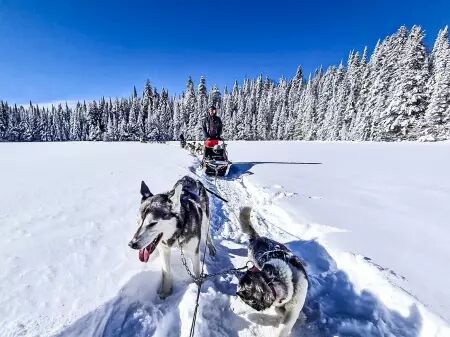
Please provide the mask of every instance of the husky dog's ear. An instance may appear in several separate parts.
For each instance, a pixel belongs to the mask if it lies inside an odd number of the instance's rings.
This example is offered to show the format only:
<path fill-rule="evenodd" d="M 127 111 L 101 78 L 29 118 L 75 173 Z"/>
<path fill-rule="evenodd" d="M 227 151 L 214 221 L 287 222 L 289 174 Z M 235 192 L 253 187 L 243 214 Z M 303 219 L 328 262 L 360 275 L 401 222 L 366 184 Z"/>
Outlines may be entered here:
<path fill-rule="evenodd" d="M 181 205 L 181 198 L 182 188 L 183 188 L 182 184 L 178 184 L 173 190 L 169 192 L 169 196 L 170 200 L 172 203 L 172 212 L 176 213 L 180 213 Z"/>
<path fill-rule="evenodd" d="M 148 187 L 145 183 L 146 182 L 142 181 L 141 184 L 140 192 L 142 196 L 142 201 L 143 201 L 148 198 L 154 195 L 150 192 L 150 191 Z"/>

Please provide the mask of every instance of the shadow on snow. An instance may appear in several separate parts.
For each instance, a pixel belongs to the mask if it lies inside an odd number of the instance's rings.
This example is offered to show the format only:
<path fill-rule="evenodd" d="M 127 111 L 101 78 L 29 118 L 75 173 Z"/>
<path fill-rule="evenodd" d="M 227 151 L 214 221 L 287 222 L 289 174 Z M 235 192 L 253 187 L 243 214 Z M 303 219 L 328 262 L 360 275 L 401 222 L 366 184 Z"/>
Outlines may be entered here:
<path fill-rule="evenodd" d="M 336 264 L 324 247 L 314 240 L 307 241 L 301 240 L 286 243 L 294 253 L 300 257 L 307 263 L 310 285 L 306 302 L 303 312 L 306 317 L 302 323 L 298 321 L 291 336 L 315 337 L 320 336 L 343 336 L 380 337 L 385 336 L 408 337 L 415 337 L 419 335 L 422 322 L 421 316 L 418 309 L 415 305 L 411 306 L 409 315 L 405 317 L 398 312 L 387 307 L 374 295 L 370 291 L 364 290 L 360 292 L 356 291 L 352 283 L 345 272 L 337 268 Z M 213 273 L 226 269 L 235 267 L 231 261 L 231 256 L 247 256 L 247 251 L 246 247 L 232 249 L 216 243 L 218 255 L 213 259 L 208 259 L 208 271 Z M 221 233 L 232 216 L 226 209 L 223 202 L 214 197 L 211 229 L 213 233 Z M 222 278 L 216 278 L 214 284 L 217 291 L 235 297 L 236 284 L 230 284 L 232 276 Z M 256 312 L 248 317 L 257 324 L 267 325 L 277 321 L 273 317 Z M 249 167 L 239 163 L 236 172 L 245 172 L 242 168 Z"/>
<path fill-rule="evenodd" d="M 404 317 L 399 313 L 386 307 L 377 297 L 367 290 L 363 290 L 359 293 L 355 290 L 353 285 L 344 271 L 338 269 L 334 261 L 323 246 L 316 241 L 307 241 L 297 240 L 287 244 L 293 252 L 306 262 L 310 285 L 305 306 L 303 310 L 306 316 L 306 322 L 302 325 L 297 325 L 293 335 L 297 336 L 379 336 L 414 337 L 419 335 L 422 321 L 418 308 L 414 305 L 410 307 L 409 317 Z"/>
<path fill-rule="evenodd" d="M 123 287 L 115 297 L 98 308 L 82 317 L 55 336 L 62 337 L 70 336 L 115 337 L 123 336 L 130 337 L 132 336 L 141 337 L 153 335 L 157 327 L 156 324 L 162 320 L 163 316 L 178 308 L 178 304 L 184 294 L 175 288 L 171 302 L 175 308 L 167 308 L 167 305 L 158 297 L 157 292 L 158 283 L 150 280 L 160 280 L 160 273 L 154 272 L 141 272 L 132 277 L 124 287 Z M 171 329 L 179 332 L 180 327 L 176 326 Z"/>
<path fill-rule="evenodd" d="M 233 162 L 231 166 L 228 175 L 224 178 L 227 180 L 234 180 L 239 178 L 243 175 L 251 175 L 254 173 L 250 171 L 255 165 L 266 165 L 264 164 L 271 165 L 321 165 L 321 162 L 287 162 L 265 161 L 257 161 L 253 162 Z"/>

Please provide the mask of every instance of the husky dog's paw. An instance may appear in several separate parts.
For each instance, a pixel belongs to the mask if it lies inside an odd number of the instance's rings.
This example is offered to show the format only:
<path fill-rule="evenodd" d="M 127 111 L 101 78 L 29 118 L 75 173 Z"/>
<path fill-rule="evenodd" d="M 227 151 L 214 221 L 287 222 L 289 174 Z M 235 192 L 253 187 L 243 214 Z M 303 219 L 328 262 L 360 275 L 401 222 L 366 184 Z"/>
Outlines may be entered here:
<path fill-rule="evenodd" d="M 165 288 L 163 284 L 162 283 L 158 291 L 158 294 L 161 299 L 166 299 L 168 297 L 172 294 L 172 287 Z"/>
<path fill-rule="evenodd" d="M 171 295 L 171 290 L 169 293 L 165 293 L 160 291 L 158 291 L 158 294 L 161 300 L 164 300 Z"/>

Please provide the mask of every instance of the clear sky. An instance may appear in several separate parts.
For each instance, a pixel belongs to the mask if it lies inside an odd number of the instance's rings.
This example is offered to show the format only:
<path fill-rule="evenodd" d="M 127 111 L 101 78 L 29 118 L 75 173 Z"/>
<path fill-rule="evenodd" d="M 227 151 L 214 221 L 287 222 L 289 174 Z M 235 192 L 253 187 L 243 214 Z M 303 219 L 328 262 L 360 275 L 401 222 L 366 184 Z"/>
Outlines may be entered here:
<path fill-rule="evenodd" d="M 281 76 L 292 77 L 298 64 L 302 66 L 306 75 L 320 65 L 336 64 L 346 59 L 350 49 L 362 50 L 366 44 L 372 50 L 378 39 L 396 31 L 400 25 L 420 24 L 427 32 L 426 42 L 430 48 L 439 29 L 450 23 L 450 0 L 377 0 L 367 1 L 325 0 L 259 1 L 247 0 L 203 1 L 191 0 L 179 1 L 133 0 L 111 1 L 95 0 L 0 0 L 0 99 L 18 103 L 81 99 L 129 95 L 134 84 L 140 91 L 147 77 L 157 88 L 166 87 L 172 95 L 184 89 L 187 77 L 191 75 L 197 84 L 200 75 L 206 75 L 208 88 L 215 83 L 221 88 L 245 77 L 254 77 L 261 73 L 277 80 Z"/>

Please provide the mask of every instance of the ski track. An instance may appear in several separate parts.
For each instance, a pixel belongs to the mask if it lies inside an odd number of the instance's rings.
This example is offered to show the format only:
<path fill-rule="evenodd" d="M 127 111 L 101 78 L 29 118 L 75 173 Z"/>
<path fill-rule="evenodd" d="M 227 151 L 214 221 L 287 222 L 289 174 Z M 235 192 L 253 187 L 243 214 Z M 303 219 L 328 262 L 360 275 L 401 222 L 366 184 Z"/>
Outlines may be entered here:
<path fill-rule="evenodd" d="M 217 252 L 215 257 L 206 256 L 206 272 L 211 273 L 245 265 L 247 258 L 247 237 L 241 233 L 238 221 L 239 209 L 245 204 L 253 207 L 253 221 L 258 233 L 287 244 L 293 252 L 306 262 L 310 283 L 306 304 L 291 336 L 401 336 L 410 337 L 419 336 L 422 322 L 421 314 L 416 305 L 410 307 L 409 313 L 400 313 L 387 307 L 370 291 L 356 289 L 346 272 L 338 267 L 336 262 L 320 242 L 319 238 L 337 229 L 317 224 L 301 224 L 301 237 L 284 230 L 292 221 L 284 211 L 272 202 L 278 198 L 289 197 L 291 193 L 282 191 L 283 186 L 271 186 L 281 190 L 272 197 L 261 188 L 251 185 L 246 179 L 245 172 L 232 170 L 228 178 L 215 180 L 202 174 L 199 168 L 198 161 L 194 158 L 194 165 L 190 168 L 191 172 L 201 178 L 208 186 L 214 188 L 230 202 L 225 203 L 211 195 L 212 214 L 210 226 Z M 172 257 L 175 278 L 173 294 L 165 300 L 160 300 L 156 292 L 160 278 L 159 270 L 138 273 L 123 287 L 115 298 L 64 328 L 56 336 L 102 336 L 106 337 L 121 336 L 188 336 L 194 308 L 197 288 L 189 279 L 181 263 L 179 252 L 174 249 Z M 250 336 L 267 337 L 276 335 L 277 316 L 271 311 L 260 313 L 253 311 L 234 296 L 238 279 L 234 274 L 207 280 L 202 287 L 195 336 L 222 336 L 241 337 Z M 386 271 L 368 258 L 358 261 L 378 273 L 386 272 L 396 276 L 393 271 Z M 26 331 L 19 332 L 18 336 L 25 335 Z M 152 263 L 158 264 L 153 256 Z"/>

